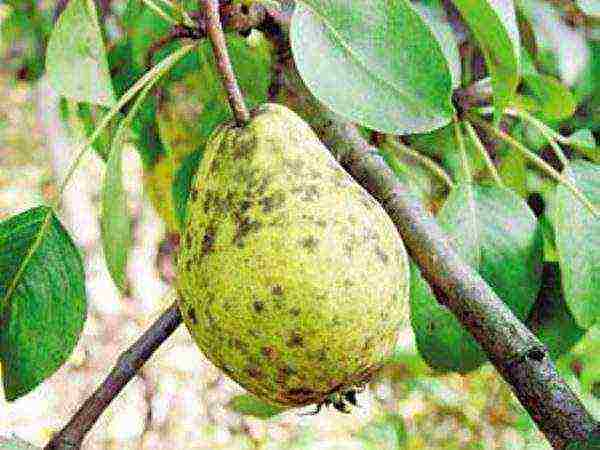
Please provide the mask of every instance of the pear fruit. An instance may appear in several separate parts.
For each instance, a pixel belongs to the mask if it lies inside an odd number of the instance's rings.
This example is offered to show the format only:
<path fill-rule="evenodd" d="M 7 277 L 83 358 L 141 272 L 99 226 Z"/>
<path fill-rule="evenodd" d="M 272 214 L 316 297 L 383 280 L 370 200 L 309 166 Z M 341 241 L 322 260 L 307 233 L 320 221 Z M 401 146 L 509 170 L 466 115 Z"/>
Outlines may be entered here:
<path fill-rule="evenodd" d="M 396 344 L 399 330 L 408 324 L 409 267 L 404 245 L 395 227 L 380 205 L 342 169 L 308 125 L 292 111 L 281 105 L 267 104 L 258 108 L 247 126 L 223 124 L 211 135 L 191 190 L 187 220 L 178 261 L 178 280 L 179 306 L 188 329 L 201 350 L 212 362 L 247 390 L 270 404 L 287 407 L 333 403 L 337 408 L 344 392 L 354 404 L 354 389 L 364 386 L 382 366 Z"/>

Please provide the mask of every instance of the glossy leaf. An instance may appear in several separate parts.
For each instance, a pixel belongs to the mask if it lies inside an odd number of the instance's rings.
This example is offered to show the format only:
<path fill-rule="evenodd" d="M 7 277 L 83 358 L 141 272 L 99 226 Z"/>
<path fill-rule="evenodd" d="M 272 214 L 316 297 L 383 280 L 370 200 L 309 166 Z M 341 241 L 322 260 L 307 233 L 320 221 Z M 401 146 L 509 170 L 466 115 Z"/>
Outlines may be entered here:
<path fill-rule="evenodd" d="M 2 363 L 2 373 L 6 398 L 11 401 L 28 393 L 56 371 L 66 361 L 76 344 L 86 317 L 86 298 L 84 269 L 81 257 L 72 240 L 50 208 L 36 207 L 0 223 L 0 349 L 0 359 Z"/>
<path fill-rule="evenodd" d="M 438 217 L 439 224 L 446 232 L 451 243 L 466 262 L 476 269 L 497 294 L 513 311 L 521 321 L 528 315 L 535 301 L 541 283 L 542 237 L 534 215 L 525 202 L 510 190 L 493 186 L 483 186 L 461 185 L 452 192 Z M 420 353 L 432 367 L 441 371 L 458 371 L 462 373 L 475 369 L 486 361 L 485 355 L 468 331 L 464 330 L 452 313 L 438 303 L 430 287 L 420 274 L 416 266 L 411 266 L 411 320 Z"/>
<path fill-rule="evenodd" d="M 230 407 L 235 411 L 241 414 L 252 416 L 262 419 L 268 419 L 282 412 L 282 408 L 265 403 L 256 397 L 248 394 L 242 394 L 233 398 L 230 403 Z"/>
<path fill-rule="evenodd" d="M 504 109 L 512 100 L 520 79 L 520 47 L 518 30 L 513 2 L 504 0 L 453 0 L 453 2 L 470 28 L 483 52 L 492 81 L 494 103 L 497 118 Z"/>
<path fill-rule="evenodd" d="M 47 70 L 50 83 L 59 94 L 73 100 L 111 107 L 116 103 L 109 71 L 106 53 L 93 1 L 87 0 L 71 0 L 65 10 L 59 18 L 49 40 L 47 52 Z"/>
<path fill-rule="evenodd" d="M 317 0 L 308 0 L 297 4 L 293 15 L 290 33 L 292 50 L 297 67 L 303 80 L 315 97 L 339 114 L 366 127 L 393 134 L 402 134 L 431 131 L 446 124 L 451 120 L 454 111 L 451 103 L 452 77 L 443 51 L 430 27 L 407 1 L 361 0 L 352 2 Z"/>
<path fill-rule="evenodd" d="M 570 190 L 561 184 L 557 187 L 556 202 L 556 208 L 554 212 L 554 220 L 556 236 L 556 243 L 562 275 L 563 290 L 567 304 L 578 324 L 583 328 L 587 329 L 600 319 L 600 303 L 597 296 L 600 291 L 600 219 L 596 217 L 574 197 Z M 600 211 L 600 166 L 588 162 L 575 161 L 563 172 L 572 181 L 593 204 Z"/>

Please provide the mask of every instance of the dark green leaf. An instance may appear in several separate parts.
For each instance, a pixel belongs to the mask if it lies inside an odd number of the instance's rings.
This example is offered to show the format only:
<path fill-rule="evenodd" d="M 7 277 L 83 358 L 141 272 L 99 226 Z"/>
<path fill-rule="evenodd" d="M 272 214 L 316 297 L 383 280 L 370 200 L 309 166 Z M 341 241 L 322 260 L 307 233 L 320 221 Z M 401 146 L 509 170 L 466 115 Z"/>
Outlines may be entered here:
<path fill-rule="evenodd" d="M 235 411 L 241 414 L 252 416 L 262 419 L 268 419 L 282 412 L 284 409 L 264 402 L 254 396 L 247 394 L 242 394 L 233 398 L 230 403 L 230 407 Z"/>
<path fill-rule="evenodd" d="M 453 246 L 467 263 L 477 270 L 494 291 L 511 309 L 519 319 L 524 320 L 534 304 L 541 282 L 542 238 L 535 216 L 524 201 L 510 190 L 493 186 L 460 185 L 450 194 L 438 217 L 439 224 L 446 232 Z M 444 371 L 467 372 L 476 368 L 486 361 L 486 357 L 470 334 L 464 330 L 451 312 L 439 304 L 429 286 L 413 264 L 411 271 L 411 322 L 416 334 L 419 351 L 432 367 Z M 437 296 L 444 295 L 436 291 Z"/>
<path fill-rule="evenodd" d="M 559 263 L 548 263 L 543 266 L 542 286 L 535 305 L 526 323 L 529 327 L 548 348 L 552 359 L 554 360 L 571 349 L 584 335 L 585 331 L 577 325 L 568 309 L 561 291 Z"/>
<path fill-rule="evenodd" d="M 112 85 L 104 46 L 93 1 L 87 0 L 71 0 L 65 10 L 59 18 L 50 38 L 47 51 L 47 70 L 50 82 L 56 91 L 61 95 L 73 100 L 111 107 L 116 103 Z"/>
<path fill-rule="evenodd" d="M 569 444 L 566 448 L 566 450 L 600 450 L 600 432 L 596 431 L 595 433 L 592 433 L 586 441 L 583 441 Z"/>
<path fill-rule="evenodd" d="M 440 44 L 427 24 L 408 1 L 360 0 L 349 2 L 334 2 L 322 0 L 308 0 L 297 4 L 292 20 L 290 35 L 294 58 L 301 76 L 312 93 L 335 112 L 359 124 L 388 133 L 401 134 L 430 131 L 449 123 L 454 111 L 450 100 L 452 89 L 452 76 Z"/>
<path fill-rule="evenodd" d="M 454 4 L 458 9 L 473 33 L 485 57 L 486 63 L 491 76 L 497 118 L 503 112 L 504 108 L 508 106 L 512 99 L 519 83 L 520 73 L 519 61 L 520 51 L 519 36 L 513 1 L 483 0 L 453 0 Z"/>
<path fill-rule="evenodd" d="M 600 219 L 596 217 L 574 197 L 571 191 L 560 183 L 557 188 L 556 201 L 556 209 L 554 213 L 554 218 L 556 241 L 563 281 L 563 290 L 567 304 L 578 324 L 586 329 L 592 326 L 600 317 L 600 303 L 597 296 L 600 291 Z M 565 169 L 564 173 L 594 205 L 597 211 L 600 211 L 600 166 L 588 162 L 576 161 Z"/>
<path fill-rule="evenodd" d="M 77 342 L 86 317 L 86 298 L 84 269 L 79 251 L 51 209 L 39 206 L 0 223 L 0 317 L 4 318 L 0 326 L 0 355 L 5 393 L 8 400 L 12 401 L 28 393 L 57 370 L 68 358 Z"/>
<path fill-rule="evenodd" d="M 177 219 L 182 229 L 185 225 L 187 216 L 187 204 L 193 179 L 196 173 L 198 166 L 202 159 L 204 149 L 201 149 L 187 156 L 183 161 L 175 174 L 173 184 L 173 195 Z"/>

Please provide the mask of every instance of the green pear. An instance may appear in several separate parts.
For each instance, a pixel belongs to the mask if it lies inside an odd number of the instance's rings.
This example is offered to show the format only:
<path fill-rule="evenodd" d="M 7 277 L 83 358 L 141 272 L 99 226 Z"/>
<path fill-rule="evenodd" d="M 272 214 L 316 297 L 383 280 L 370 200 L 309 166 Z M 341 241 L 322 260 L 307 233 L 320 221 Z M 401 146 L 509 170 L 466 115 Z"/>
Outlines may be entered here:
<path fill-rule="evenodd" d="M 281 105 L 266 104 L 254 112 L 249 124 L 243 127 L 230 123 L 222 125 L 211 135 L 191 190 L 187 221 L 178 262 L 178 281 L 179 305 L 186 325 L 201 350 L 210 360 L 244 388 L 270 404 L 288 407 L 332 403 L 337 407 L 344 394 L 364 386 L 382 366 L 396 344 L 399 330 L 408 324 L 409 267 L 404 245 L 393 223 L 379 204 L 343 170 L 307 124 L 292 111 Z"/>

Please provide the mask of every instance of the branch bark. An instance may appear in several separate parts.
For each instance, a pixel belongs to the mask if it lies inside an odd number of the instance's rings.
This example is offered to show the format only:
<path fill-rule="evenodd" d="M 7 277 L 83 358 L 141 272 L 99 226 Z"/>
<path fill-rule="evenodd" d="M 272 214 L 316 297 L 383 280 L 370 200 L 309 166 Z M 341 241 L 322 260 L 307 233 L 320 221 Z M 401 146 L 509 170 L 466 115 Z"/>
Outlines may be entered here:
<path fill-rule="evenodd" d="M 206 17 L 206 28 L 207 34 L 210 39 L 215 57 L 218 70 L 221 76 L 223 84 L 228 96 L 228 100 L 234 115 L 237 124 L 241 126 L 249 122 L 250 116 L 235 76 L 229 56 L 220 16 L 218 0 L 200 0 L 201 5 L 204 5 L 204 10 Z"/>
<path fill-rule="evenodd" d="M 104 411 L 156 350 L 175 330 L 183 322 L 177 304 L 172 304 L 130 348 L 120 355 L 115 366 L 101 385 L 84 403 L 65 427 L 50 440 L 43 450 L 79 450 L 86 435 Z"/>

